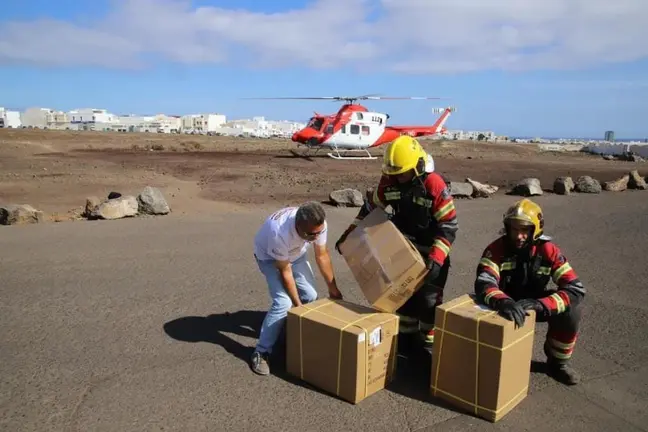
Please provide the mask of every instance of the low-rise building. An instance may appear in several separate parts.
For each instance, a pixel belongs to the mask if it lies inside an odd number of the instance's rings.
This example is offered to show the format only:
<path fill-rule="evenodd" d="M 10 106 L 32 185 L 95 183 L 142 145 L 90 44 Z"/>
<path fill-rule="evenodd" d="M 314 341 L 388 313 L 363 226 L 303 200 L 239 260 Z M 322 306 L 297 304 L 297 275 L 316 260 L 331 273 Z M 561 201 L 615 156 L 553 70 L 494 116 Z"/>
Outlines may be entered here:
<path fill-rule="evenodd" d="M 181 117 L 181 128 L 183 133 L 202 133 L 215 132 L 226 123 L 226 116 L 222 114 L 212 113 L 205 114 L 196 114 L 186 115 Z"/>
<path fill-rule="evenodd" d="M 19 128 L 22 126 L 21 115 L 19 111 L 14 111 L 8 110 L 0 106 L 0 128 Z"/>

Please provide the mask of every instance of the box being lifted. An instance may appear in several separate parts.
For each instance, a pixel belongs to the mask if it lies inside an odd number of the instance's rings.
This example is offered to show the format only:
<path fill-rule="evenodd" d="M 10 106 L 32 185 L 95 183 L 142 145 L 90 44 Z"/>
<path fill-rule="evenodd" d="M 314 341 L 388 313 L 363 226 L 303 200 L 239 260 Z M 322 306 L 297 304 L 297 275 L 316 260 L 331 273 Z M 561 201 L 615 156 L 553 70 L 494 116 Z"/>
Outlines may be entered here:
<path fill-rule="evenodd" d="M 435 340 L 433 355 L 430 386 L 433 395 L 445 400 L 451 404 L 492 422 L 500 420 L 527 396 L 529 384 L 535 325 L 535 312 L 530 310 L 523 327 L 515 329 L 513 322 L 502 317 L 495 311 L 475 301 L 474 295 L 465 294 L 437 307 L 435 319 Z"/>
<path fill-rule="evenodd" d="M 340 300 L 324 298 L 314 302 L 290 309 L 287 318 L 286 368 L 289 373 L 317 387 L 352 403 L 357 403 L 384 388 L 392 379 L 396 361 L 397 336 L 399 319 L 397 315 L 382 312 L 363 306 Z"/>
<path fill-rule="evenodd" d="M 412 243 L 404 236 L 388 218 L 387 213 L 379 208 L 368 214 L 348 236 L 345 241 L 340 247 L 342 254 L 366 299 L 372 307 L 385 312 L 393 313 L 403 305 L 420 287 L 428 271 L 422 256 Z"/>

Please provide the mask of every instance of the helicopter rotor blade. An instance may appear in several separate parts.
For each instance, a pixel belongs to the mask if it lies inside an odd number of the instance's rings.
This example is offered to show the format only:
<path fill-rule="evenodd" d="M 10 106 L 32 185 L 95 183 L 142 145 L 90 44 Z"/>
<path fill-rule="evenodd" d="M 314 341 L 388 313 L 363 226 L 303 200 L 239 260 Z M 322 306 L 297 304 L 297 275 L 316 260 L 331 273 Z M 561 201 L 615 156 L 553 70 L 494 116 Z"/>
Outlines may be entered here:
<path fill-rule="evenodd" d="M 332 96 L 310 97 L 267 97 L 241 98 L 248 100 L 321 100 L 344 101 L 371 100 L 433 100 L 448 99 L 443 97 L 425 97 L 413 96 L 405 97 L 381 96 L 373 94 L 357 96 Z"/>

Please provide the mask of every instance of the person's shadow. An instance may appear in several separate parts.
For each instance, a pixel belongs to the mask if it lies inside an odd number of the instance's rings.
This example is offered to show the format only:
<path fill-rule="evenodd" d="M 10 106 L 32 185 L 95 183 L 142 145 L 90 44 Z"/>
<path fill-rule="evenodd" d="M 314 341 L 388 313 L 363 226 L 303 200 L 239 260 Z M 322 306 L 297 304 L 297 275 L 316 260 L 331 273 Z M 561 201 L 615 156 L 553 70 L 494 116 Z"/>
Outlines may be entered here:
<path fill-rule="evenodd" d="M 228 352 L 248 365 L 256 343 L 266 311 L 258 311 L 242 310 L 230 313 L 214 314 L 205 317 L 197 316 L 190 316 L 182 317 L 166 322 L 163 327 L 166 334 L 176 340 L 193 343 L 198 342 L 206 342 L 221 346 Z M 323 392 L 296 377 L 291 376 L 286 370 L 286 326 L 284 326 L 277 341 L 274 346 L 270 361 L 271 374 L 294 384 L 302 386 L 321 393 Z M 249 346 L 244 345 L 228 335 L 228 333 L 251 338 L 255 341 Z"/>
<path fill-rule="evenodd" d="M 246 346 L 231 338 L 226 333 L 234 334 L 255 339 L 257 338 L 265 315 L 264 311 L 255 311 L 243 310 L 231 313 L 213 314 L 205 317 L 197 316 L 188 316 L 175 319 L 164 324 L 164 330 L 169 337 L 184 342 L 206 342 L 221 346 L 228 352 L 243 361 L 248 362 L 255 347 Z"/>

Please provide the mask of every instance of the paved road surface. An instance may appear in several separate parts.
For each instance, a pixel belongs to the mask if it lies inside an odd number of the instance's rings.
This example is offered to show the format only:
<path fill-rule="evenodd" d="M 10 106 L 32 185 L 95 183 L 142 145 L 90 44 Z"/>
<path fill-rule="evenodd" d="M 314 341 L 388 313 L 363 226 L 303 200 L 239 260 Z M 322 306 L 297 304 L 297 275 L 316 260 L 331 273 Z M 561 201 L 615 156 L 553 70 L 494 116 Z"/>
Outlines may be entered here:
<path fill-rule="evenodd" d="M 645 332 L 648 315 L 648 268 L 646 264 L 648 192 L 630 192 L 600 196 L 542 197 L 549 233 L 554 233 L 589 290 L 583 333 L 575 354 L 575 365 L 583 372 L 585 383 L 572 389 L 561 386 L 540 373 L 532 374 L 530 397 L 500 422 L 494 424 L 438 406 L 428 398 L 426 369 L 403 368 L 393 385 L 355 406 L 305 386 L 281 372 L 264 378 L 251 373 L 246 362 L 268 303 L 265 285 L 253 262 L 250 246 L 256 228 L 268 211 L 191 218 L 175 215 L 157 218 L 93 222 L 77 222 L 24 227 L 1 227 L 0 392 L 0 431 L 141 431 L 145 430 L 232 431 L 465 431 L 469 430 L 542 431 L 648 431 L 648 343 Z M 460 228 L 447 297 L 451 298 L 471 288 L 475 265 L 482 249 L 496 234 L 502 213 L 513 197 L 499 197 L 491 200 L 459 201 Z M 343 292 L 348 300 L 363 302 L 348 269 L 337 254 L 334 262 Z M 356 209 L 330 209 L 331 231 L 335 238 L 355 214 Z M 540 348 L 543 337 L 536 337 L 536 359 L 542 360 Z"/>

